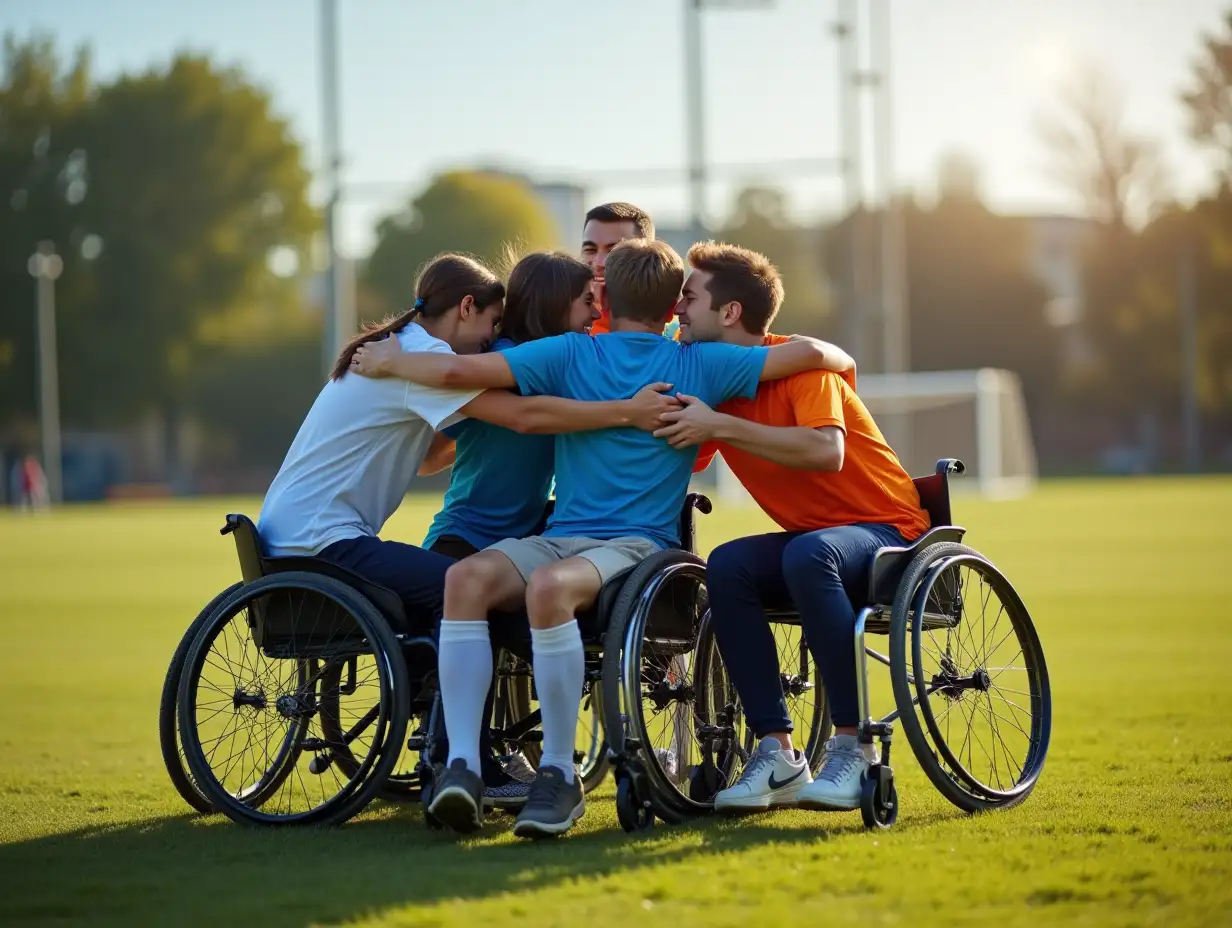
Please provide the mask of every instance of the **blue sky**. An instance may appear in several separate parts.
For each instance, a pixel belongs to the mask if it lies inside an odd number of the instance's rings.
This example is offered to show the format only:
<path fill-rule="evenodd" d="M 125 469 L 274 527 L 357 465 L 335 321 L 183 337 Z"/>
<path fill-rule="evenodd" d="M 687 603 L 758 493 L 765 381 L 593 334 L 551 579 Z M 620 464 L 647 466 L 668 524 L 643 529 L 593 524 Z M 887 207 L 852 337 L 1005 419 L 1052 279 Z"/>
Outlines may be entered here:
<path fill-rule="evenodd" d="M 564 0 L 339 0 L 342 125 L 347 183 L 356 185 L 345 209 L 343 248 L 352 254 L 368 247 L 372 224 L 445 165 L 500 162 L 543 178 L 588 179 L 592 199 L 632 198 L 666 221 L 683 216 L 685 194 L 677 185 L 615 185 L 602 181 L 602 171 L 679 165 L 685 157 L 681 0 L 629 0 L 603 5 Z M 1076 61 L 1092 61 L 1107 70 L 1126 90 L 1126 124 L 1160 137 L 1180 195 L 1191 194 L 1207 183 L 1208 165 L 1186 140 L 1178 98 L 1203 31 L 1218 31 L 1227 0 L 892 0 L 898 185 L 930 190 L 942 154 L 962 150 L 980 163 L 987 199 L 1005 210 L 1073 211 L 1077 204 L 1048 177 L 1033 121 L 1054 97 L 1057 82 Z M 100 75 L 143 68 L 187 46 L 242 66 L 272 94 L 318 166 L 320 124 L 317 4 L 312 0 L 5 0 L 0 5 L 0 30 L 51 32 L 66 46 L 88 42 Z M 837 0 L 780 0 L 768 11 L 708 12 L 704 24 L 709 153 L 714 162 L 737 163 L 831 156 L 838 150 L 835 44 L 829 34 Z M 842 198 L 837 177 L 820 176 L 783 182 L 801 214 L 834 210 Z M 733 186 L 715 183 L 709 206 L 718 215 L 730 201 Z"/>

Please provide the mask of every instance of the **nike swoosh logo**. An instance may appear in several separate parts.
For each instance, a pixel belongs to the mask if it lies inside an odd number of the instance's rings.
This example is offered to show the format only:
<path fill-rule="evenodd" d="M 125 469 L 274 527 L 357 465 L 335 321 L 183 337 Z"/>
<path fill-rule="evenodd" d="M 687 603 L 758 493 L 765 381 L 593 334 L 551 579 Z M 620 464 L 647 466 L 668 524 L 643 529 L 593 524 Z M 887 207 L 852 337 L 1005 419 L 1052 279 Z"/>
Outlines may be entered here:
<path fill-rule="evenodd" d="M 799 778 L 805 772 L 803 767 L 793 775 L 785 780 L 777 781 L 773 773 L 771 774 L 768 783 L 770 790 L 777 790 L 789 784 Z"/>

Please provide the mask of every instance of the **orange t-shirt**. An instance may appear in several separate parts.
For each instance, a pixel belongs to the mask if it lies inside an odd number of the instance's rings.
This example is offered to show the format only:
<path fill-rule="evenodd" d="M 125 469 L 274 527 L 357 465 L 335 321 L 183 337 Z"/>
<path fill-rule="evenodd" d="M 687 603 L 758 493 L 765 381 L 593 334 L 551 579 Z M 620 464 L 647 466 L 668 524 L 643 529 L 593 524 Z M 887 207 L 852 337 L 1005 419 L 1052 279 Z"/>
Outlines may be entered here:
<path fill-rule="evenodd" d="M 762 509 L 786 531 L 805 531 L 861 523 L 891 524 L 910 542 L 929 528 L 929 517 L 922 508 L 916 488 L 855 391 L 855 371 L 839 374 L 822 371 L 812 371 L 761 384 L 754 399 L 733 399 L 717 407 L 724 413 L 768 426 L 817 428 L 834 425 L 845 432 L 845 454 L 842 469 L 836 473 L 788 468 L 726 444 L 711 441 L 702 446 L 694 471 L 704 470 L 718 450 L 731 469 Z M 766 335 L 766 345 L 785 343 L 787 336 Z"/>

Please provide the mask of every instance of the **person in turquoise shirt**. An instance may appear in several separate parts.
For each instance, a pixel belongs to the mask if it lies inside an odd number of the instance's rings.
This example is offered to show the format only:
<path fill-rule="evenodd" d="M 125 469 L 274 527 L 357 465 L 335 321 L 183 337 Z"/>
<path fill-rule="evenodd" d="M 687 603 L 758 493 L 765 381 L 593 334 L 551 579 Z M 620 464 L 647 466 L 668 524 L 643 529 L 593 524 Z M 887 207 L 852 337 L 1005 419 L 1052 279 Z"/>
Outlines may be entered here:
<path fill-rule="evenodd" d="M 436 515 L 423 546 L 461 558 L 510 537 L 519 538 L 534 534 L 542 521 L 552 487 L 554 471 L 554 436 L 526 435 L 471 419 L 445 430 L 445 435 L 455 441 L 451 478 L 441 511 Z M 571 332 L 587 333 L 599 313 L 594 301 L 591 269 L 565 254 L 533 253 L 520 260 L 510 273 L 506 303 L 498 338 L 491 350 L 502 351 L 539 338 Z"/>

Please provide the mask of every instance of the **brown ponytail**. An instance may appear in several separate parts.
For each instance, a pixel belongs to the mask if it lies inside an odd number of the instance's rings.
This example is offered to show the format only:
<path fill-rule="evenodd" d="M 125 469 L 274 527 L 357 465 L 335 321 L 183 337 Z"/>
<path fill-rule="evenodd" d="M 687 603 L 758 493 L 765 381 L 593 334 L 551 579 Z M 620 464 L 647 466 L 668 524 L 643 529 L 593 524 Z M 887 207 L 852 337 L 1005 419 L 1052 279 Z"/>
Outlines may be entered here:
<path fill-rule="evenodd" d="M 388 317 L 378 323 L 365 323 L 361 332 L 351 339 L 341 352 L 331 374 L 331 380 L 337 380 L 347 373 L 356 350 L 362 345 L 398 333 L 417 318 L 436 319 L 460 304 L 465 297 L 471 296 L 480 311 L 505 297 L 505 288 L 497 276 L 477 260 L 463 255 L 447 253 L 437 256 L 427 263 L 419 274 L 415 289 L 416 300 L 412 308 L 396 317 Z"/>

